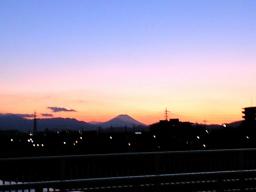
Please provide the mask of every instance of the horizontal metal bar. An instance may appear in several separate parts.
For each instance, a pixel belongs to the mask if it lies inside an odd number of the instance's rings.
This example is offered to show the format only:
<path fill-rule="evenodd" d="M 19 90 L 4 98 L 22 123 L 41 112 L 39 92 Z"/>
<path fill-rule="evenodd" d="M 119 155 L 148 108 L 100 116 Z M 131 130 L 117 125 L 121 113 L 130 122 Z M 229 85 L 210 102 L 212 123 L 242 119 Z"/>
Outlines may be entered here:
<path fill-rule="evenodd" d="M 120 153 L 116 153 L 100 154 L 96 154 L 76 155 L 70 155 L 50 156 L 44 156 L 24 157 L 18 157 L 4 158 L 0 158 L 0 162 L 3 161 L 11 161 L 30 160 L 38 160 L 57 159 L 69 159 L 84 158 L 103 157 L 110 157 L 129 156 L 137 156 L 156 155 L 160 155 L 169 154 L 167 155 L 184 154 L 209 153 L 213 153 L 232 152 L 246 152 L 255 151 L 256 153 L 256 148 L 237 148 L 233 149 L 218 149 L 198 150 L 194 150 L 174 151 L 166 151 L 146 152 L 138 152 Z"/>
<path fill-rule="evenodd" d="M 116 177 L 94 178 L 84 179 L 62 180 L 47 181 L 35 182 L 31 182 L 19 184 L 10 184 L 2 185 L 0 186 L 0 190 L 9 189 L 26 189 L 40 187 L 46 187 L 44 188 L 51 187 L 63 186 L 67 185 L 69 186 L 79 184 L 90 185 L 95 185 L 97 186 L 109 184 L 107 185 L 114 185 L 116 182 L 121 183 L 125 183 L 130 182 L 128 183 L 137 182 L 135 183 L 141 182 L 145 182 L 150 181 L 150 182 L 166 180 L 166 179 L 170 179 L 177 178 L 182 180 L 182 178 L 191 179 L 199 178 L 206 179 L 210 177 L 214 177 L 219 178 L 219 176 L 232 176 L 230 177 L 237 176 L 246 177 L 246 176 L 254 173 L 256 177 L 256 169 L 251 169 L 253 170 L 245 170 L 223 171 L 204 172 L 182 173 L 169 174 L 151 175 L 129 176 Z"/>

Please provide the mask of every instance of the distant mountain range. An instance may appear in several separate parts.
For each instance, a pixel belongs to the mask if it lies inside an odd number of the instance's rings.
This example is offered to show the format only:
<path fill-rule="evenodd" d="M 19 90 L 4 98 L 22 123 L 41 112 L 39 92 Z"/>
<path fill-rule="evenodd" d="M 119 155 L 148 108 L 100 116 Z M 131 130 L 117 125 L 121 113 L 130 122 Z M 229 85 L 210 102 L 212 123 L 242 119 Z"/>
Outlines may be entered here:
<path fill-rule="evenodd" d="M 82 130 L 80 129 L 87 130 L 95 130 L 100 127 L 105 129 L 108 128 L 125 128 L 142 127 L 146 127 L 146 125 L 134 119 L 128 115 L 118 115 L 118 116 L 106 122 L 100 122 L 88 123 L 83 121 L 79 121 L 75 119 L 71 118 L 48 118 L 38 119 L 37 122 L 37 127 L 39 131 L 42 131 L 46 129 L 51 130 Z M 8 114 L 0 114 L 0 130 L 14 130 L 27 131 L 31 131 L 33 127 L 33 119 L 29 119 L 22 117 L 18 115 Z"/>
<path fill-rule="evenodd" d="M 117 131 L 138 130 L 142 130 L 148 126 L 136 120 L 128 115 L 119 115 L 108 121 L 104 122 L 89 122 L 80 121 L 76 119 L 72 118 L 46 118 L 38 119 L 37 124 L 38 131 L 42 131 L 46 129 L 51 130 L 95 130 L 101 128 L 102 131 Z M 33 119 L 28 119 L 22 116 L 17 115 L 13 114 L 0 114 L 0 130 L 12 130 L 27 131 L 31 131 L 33 127 Z M 242 121 L 238 121 L 226 125 L 229 127 L 235 128 L 240 126 L 241 122 Z M 207 125 L 208 129 L 223 128 L 223 126 L 219 125 Z"/>
<path fill-rule="evenodd" d="M 37 130 L 42 131 L 46 129 L 53 130 L 61 130 L 65 129 L 76 130 L 85 129 L 90 130 L 95 128 L 95 126 L 85 122 L 70 118 L 46 118 L 42 119 L 37 119 Z M 17 115 L 13 115 L 9 114 L 5 115 L 1 114 L 3 115 L 0 115 L 0 130 L 14 130 L 27 131 L 31 131 L 33 127 L 33 119 L 27 119 L 23 117 L 21 117 Z"/>

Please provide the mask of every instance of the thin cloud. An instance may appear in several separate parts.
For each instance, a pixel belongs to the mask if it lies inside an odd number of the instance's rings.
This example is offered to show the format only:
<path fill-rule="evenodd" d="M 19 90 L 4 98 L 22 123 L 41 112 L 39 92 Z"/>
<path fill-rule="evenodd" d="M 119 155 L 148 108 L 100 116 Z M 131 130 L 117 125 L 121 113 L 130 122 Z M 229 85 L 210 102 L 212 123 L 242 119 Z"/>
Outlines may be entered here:
<path fill-rule="evenodd" d="M 60 112 L 78 112 L 76 110 L 72 109 L 70 109 L 62 107 L 48 107 L 48 109 L 49 109 L 53 112 L 55 113 Z"/>
<path fill-rule="evenodd" d="M 46 113 L 42 113 L 41 116 L 46 117 L 53 117 L 53 114 Z"/>

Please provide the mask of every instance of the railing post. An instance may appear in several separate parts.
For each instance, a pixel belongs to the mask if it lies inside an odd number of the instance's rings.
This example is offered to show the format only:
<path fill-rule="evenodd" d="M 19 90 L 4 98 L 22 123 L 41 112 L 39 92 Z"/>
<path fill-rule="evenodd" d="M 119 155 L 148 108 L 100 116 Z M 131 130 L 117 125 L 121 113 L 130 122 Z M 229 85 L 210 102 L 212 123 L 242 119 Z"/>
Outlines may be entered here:
<path fill-rule="evenodd" d="M 35 192 L 43 192 L 43 187 L 36 187 L 35 190 Z"/>
<path fill-rule="evenodd" d="M 59 172 L 60 170 L 60 175 L 59 175 L 61 180 L 64 180 L 65 178 L 66 166 L 65 168 L 66 164 L 65 159 L 60 159 L 60 166 L 59 164 L 60 168 Z"/>

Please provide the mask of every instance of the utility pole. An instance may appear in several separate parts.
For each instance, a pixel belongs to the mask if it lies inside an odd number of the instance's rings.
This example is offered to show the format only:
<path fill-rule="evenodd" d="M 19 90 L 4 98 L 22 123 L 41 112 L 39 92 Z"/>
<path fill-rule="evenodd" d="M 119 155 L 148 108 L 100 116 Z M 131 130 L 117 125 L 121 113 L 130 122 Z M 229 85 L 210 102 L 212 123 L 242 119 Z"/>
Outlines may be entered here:
<path fill-rule="evenodd" d="M 37 131 L 37 115 L 35 111 L 34 113 L 33 126 L 33 133 L 36 133 Z"/>

